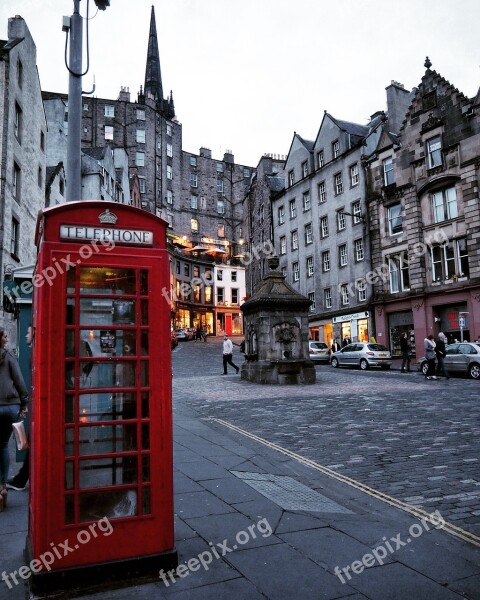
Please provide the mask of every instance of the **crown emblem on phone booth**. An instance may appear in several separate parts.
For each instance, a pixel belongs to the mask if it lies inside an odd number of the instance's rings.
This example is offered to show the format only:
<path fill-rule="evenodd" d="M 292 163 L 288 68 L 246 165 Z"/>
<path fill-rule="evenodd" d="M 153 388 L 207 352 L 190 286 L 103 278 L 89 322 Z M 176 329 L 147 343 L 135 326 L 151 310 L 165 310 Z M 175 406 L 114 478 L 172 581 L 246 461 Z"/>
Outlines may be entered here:
<path fill-rule="evenodd" d="M 100 223 L 107 224 L 116 224 L 118 217 L 107 208 L 104 212 L 99 215 L 99 219 Z"/>

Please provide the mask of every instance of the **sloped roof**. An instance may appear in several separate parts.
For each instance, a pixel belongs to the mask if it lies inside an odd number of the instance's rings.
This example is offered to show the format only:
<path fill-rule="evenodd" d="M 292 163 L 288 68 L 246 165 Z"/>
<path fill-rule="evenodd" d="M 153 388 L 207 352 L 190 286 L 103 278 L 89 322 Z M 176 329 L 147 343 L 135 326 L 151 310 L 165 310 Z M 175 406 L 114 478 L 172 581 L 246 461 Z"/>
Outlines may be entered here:
<path fill-rule="evenodd" d="M 269 189 L 274 192 L 278 192 L 282 191 L 285 187 L 285 180 L 283 176 L 273 175 L 267 175 L 267 181 Z"/>
<path fill-rule="evenodd" d="M 107 146 L 103 147 L 100 147 L 82 148 L 82 152 L 93 158 L 97 160 L 103 160 Z"/>
<path fill-rule="evenodd" d="M 296 136 L 301 142 L 309 152 L 312 152 L 314 147 L 315 142 L 311 140 L 306 140 L 301 136 L 298 134 L 296 134 Z"/>
<path fill-rule="evenodd" d="M 369 132 L 369 127 L 357 124 L 352 122 L 335 119 L 336 118 L 332 117 L 336 124 L 344 131 L 349 134 L 361 137 L 365 137 Z"/>

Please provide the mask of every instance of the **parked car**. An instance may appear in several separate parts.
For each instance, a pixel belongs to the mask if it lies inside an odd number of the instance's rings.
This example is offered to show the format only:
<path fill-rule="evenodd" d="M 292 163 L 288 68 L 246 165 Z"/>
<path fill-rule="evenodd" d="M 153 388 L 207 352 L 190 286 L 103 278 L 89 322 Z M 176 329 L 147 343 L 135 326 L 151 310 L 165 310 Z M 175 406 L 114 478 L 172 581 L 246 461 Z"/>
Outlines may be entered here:
<path fill-rule="evenodd" d="M 445 368 L 449 374 L 457 374 L 468 375 L 473 379 L 480 380 L 480 344 L 465 342 L 450 344 L 446 346 L 446 355 L 444 359 Z M 425 375 L 427 371 L 428 367 L 425 357 L 420 357 L 417 362 L 418 369 Z"/>
<path fill-rule="evenodd" d="M 191 332 L 186 328 L 177 328 L 176 331 L 177 337 L 179 341 L 188 341 L 194 338 Z"/>
<path fill-rule="evenodd" d="M 392 362 L 391 353 L 385 346 L 377 343 L 367 342 L 358 342 L 349 344 L 340 350 L 331 355 L 330 363 L 335 368 L 342 366 L 359 366 L 363 371 L 373 366 L 379 366 L 383 369 L 390 369 Z"/>
<path fill-rule="evenodd" d="M 330 350 L 327 344 L 323 342 L 315 341 L 309 341 L 309 357 L 312 361 L 319 362 L 329 363 L 330 359 Z"/>
<path fill-rule="evenodd" d="M 172 350 L 176 348 L 178 344 L 178 338 L 176 333 L 172 328 L 171 333 L 171 348 Z"/>

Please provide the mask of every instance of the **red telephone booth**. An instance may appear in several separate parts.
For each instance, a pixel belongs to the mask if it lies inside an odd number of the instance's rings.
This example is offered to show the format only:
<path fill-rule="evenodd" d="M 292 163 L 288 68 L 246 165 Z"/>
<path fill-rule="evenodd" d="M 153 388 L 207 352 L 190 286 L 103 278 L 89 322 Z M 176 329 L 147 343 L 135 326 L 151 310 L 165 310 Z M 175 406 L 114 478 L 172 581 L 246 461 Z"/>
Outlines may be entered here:
<path fill-rule="evenodd" d="M 66 203 L 41 212 L 37 225 L 38 259 L 34 276 L 34 333 L 31 432 L 30 512 L 27 545 L 33 591 L 46 591 L 155 573 L 162 569 L 177 566 L 173 524 L 170 305 L 165 290 L 169 291 L 169 261 L 166 249 L 166 223 L 154 215 L 126 205 L 99 201 Z"/>

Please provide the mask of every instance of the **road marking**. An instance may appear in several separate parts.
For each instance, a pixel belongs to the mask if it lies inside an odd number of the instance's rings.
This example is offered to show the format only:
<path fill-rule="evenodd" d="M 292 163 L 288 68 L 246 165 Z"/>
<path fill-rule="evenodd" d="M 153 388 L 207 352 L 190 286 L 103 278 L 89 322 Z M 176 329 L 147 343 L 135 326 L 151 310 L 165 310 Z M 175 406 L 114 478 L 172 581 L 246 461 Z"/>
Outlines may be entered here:
<path fill-rule="evenodd" d="M 419 519 L 424 520 L 434 525 L 438 525 L 438 520 L 436 517 L 432 518 L 428 512 L 420 508 L 408 504 L 351 478 L 336 472 L 314 461 L 282 447 L 272 442 L 238 427 L 222 419 L 212 417 L 204 420 L 215 422 L 276 451 L 292 458 L 303 464 L 369 495 L 405 512 L 406 512 Z M 444 525 L 441 529 L 458 538 L 480 547 L 480 537 L 457 526 L 449 522 L 445 521 Z"/>

